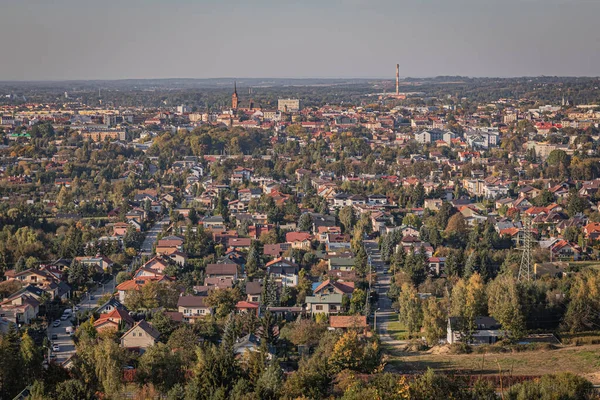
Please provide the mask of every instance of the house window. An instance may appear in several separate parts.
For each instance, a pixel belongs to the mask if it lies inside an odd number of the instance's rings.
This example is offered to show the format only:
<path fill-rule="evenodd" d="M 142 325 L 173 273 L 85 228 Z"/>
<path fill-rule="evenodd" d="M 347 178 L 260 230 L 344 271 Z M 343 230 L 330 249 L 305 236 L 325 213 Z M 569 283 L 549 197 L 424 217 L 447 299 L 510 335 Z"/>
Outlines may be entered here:
<path fill-rule="evenodd" d="M 316 305 L 315 308 L 317 311 L 321 311 L 323 310 L 323 306 L 321 305 Z"/>
<path fill-rule="evenodd" d="M 337 306 L 333 305 L 331 305 L 330 308 L 331 311 L 335 311 L 337 310 Z"/>

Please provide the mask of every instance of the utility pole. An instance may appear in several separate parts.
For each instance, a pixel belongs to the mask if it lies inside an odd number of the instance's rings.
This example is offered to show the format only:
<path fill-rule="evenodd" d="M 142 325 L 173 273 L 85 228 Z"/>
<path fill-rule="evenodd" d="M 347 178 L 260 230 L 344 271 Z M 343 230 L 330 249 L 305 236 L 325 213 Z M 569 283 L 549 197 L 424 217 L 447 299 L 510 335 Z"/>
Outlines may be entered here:
<path fill-rule="evenodd" d="M 372 269 L 371 256 L 370 250 L 367 254 L 368 254 L 369 277 L 369 283 L 368 292 L 366 298 L 365 311 L 365 315 L 369 316 L 370 312 L 370 305 L 371 285 L 371 280 L 372 272 L 371 274 Z"/>

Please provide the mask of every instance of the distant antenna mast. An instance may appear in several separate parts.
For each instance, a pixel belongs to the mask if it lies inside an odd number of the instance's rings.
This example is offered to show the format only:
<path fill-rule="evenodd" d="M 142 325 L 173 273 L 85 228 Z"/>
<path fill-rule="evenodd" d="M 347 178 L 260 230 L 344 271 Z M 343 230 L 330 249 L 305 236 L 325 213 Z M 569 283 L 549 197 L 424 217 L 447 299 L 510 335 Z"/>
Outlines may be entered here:
<path fill-rule="evenodd" d="M 532 259 L 531 254 L 532 241 L 531 222 L 530 218 L 526 216 L 523 221 L 523 230 L 524 236 L 523 241 L 523 251 L 518 277 L 518 281 L 530 281 L 532 276 L 531 259 Z"/>
<path fill-rule="evenodd" d="M 396 95 L 399 95 L 399 64 L 397 64 L 396 67 Z"/>

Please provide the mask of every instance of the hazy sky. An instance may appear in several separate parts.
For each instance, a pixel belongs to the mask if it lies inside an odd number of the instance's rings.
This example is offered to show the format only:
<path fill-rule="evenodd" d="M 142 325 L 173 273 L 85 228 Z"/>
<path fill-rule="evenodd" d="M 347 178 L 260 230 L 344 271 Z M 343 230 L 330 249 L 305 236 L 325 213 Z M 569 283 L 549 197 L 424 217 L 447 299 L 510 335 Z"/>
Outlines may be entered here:
<path fill-rule="evenodd" d="M 396 63 L 400 64 L 401 76 L 469 75 L 474 76 L 575 75 L 600 76 L 600 29 L 596 26 L 600 12 L 600 0 L 244 0 L 0 0 L 0 32 L 2 55 L 0 59 L 0 80 L 160 78 L 257 77 L 394 77 Z"/>

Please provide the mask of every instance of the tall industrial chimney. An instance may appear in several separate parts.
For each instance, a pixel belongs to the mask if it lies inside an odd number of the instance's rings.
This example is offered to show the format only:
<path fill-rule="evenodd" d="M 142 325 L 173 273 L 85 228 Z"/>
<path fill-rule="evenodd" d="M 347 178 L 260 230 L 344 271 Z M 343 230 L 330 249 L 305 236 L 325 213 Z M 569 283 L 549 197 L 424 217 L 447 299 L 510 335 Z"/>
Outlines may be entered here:
<path fill-rule="evenodd" d="M 396 67 L 396 95 L 399 95 L 399 64 L 397 64 Z"/>

